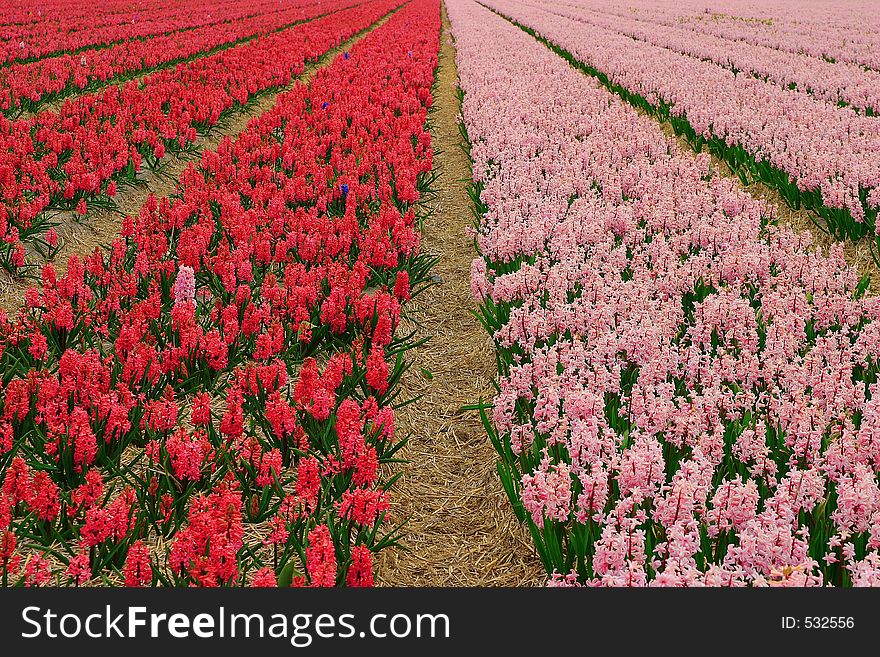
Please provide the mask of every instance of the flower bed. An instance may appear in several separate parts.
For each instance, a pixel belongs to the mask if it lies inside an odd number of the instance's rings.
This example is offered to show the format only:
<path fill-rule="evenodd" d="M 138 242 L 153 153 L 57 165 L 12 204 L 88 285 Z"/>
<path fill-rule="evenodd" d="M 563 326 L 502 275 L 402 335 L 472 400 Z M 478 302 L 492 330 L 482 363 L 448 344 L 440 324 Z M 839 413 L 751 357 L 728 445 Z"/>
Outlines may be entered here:
<path fill-rule="evenodd" d="M 880 112 L 880 72 L 849 62 L 833 62 L 795 52 L 746 43 L 692 30 L 682 26 L 669 26 L 651 21 L 651 14 L 634 18 L 627 16 L 612 16 L 587 8 L 560 5 L 551 9 L 552 13 L 574 19 L 586 25 L 607 29 L 658 46 L 718 65 L 733 71 L 736 75 L 745 74 L 773 83 L 782 88 L 798 89 L 827 102 L 853 108 L 858 112 L 873 116 Z"/>
<path fill-rule="evenodd" d="M 464 122 L 471 146 L 478 218 L 472 285 L 498 352 L 499 391 L 484 422 L 501 458 L 498 471 L 516 510 L 529 527 L 552 584 L 629 585 L 864 585 L 880 583 L 880 489 L 877 482 L 880 450 L 876 354 L 880 348 L 880 299 L 864 296 L 865 285 L 844 262 L 840 247 L 827 258 L 809 249 L 809 237 L 775 227 L 765 206 L 710 169 L 708 157 L 685 154 L 658 126 L 507 21 L 468 0 L 451 0 L 448 5 L 458 52 Z"/>
<path fill-rule="evenodd" d="M 745 181 L 759 180 L 778 190 L 793 208 L 805 207 L 817 212 L 840 239 L 874 235 L 880 199 L 880 163 L 874 155 L 880 148 L 880 120 L 823 101 L 801 91 L 785 89 L 751 76 L 736 76 L 732 70 L 560 16 L 510 0 L 492 0 L 485 3 L 552 42 L 562 54 L 636 106 L 672 124 L 676 132 L 687 137 L 698 150 L 706 145 L 711 153 L 726 161 Z"/>
<path fill-rule="evenodd" d="M 170 151 L 181 151 L 196 140 L 198 134 L 216 125 L 232 108 L 244 106 L 258 94 L 285 86 L 313 60 L 370 25 L 399 5 L 401 0 L 375 0 L 170 69 L 157 71 L 141 81 L 134 80 L 66 101 L 58 113 L 45 111 L 28 120 L 8 121 L 0 116 L 0 149 L 8 155 L 0 167 L 3 207 L 0 212 L 0 264 L 13 271 L 24 264 L 24 241 L 42 241 L 50 254 L 55 245 L 43 236 L 51 221 L 46 209 L 73 209 L 85 215 L 90 204 L 111 204 L 119 182 L 133 181 L 142 164 L 154 165 Z"/>
<path fill-rule="evenodd" d="M 3 320 L 0 407 L 0 565 L 4 584 L 255 585 L 371 585 L 373 553 L 395 543 L 395 530 L 385 526 L 386 489 L 395 479 L 381 473 L 404 441 L 395 435 L 393 406 L 411 337 L 395 333 L 403 303 L 427 285 L 431 260 L 420 254 L 414 207 L 428 183 L 433 154 L 425 127 L 439 43 L 439 2 L 414 0 L 312 79 L 279 96 L 274 108 L 252 121 L 236 141 L 227 140 L 185 171 L 175 197 L 149 200 L 107 252 L 97 251 L 83 262 L 73 257 L 63 278 L 45 266 L 42 291 L 30 290 L 20 316 Z"/>
<path fill-rule="evenodd" d="M 98 50 L 69 52 L 31 62 L 14 64 L 0 69 L 0 109 L 12 117 L 23 110 L 36 111 L 43 102 L 68 96 L 119 78 L 128 79 L 149 70 L 187 60 L 197 56 L 206 56 L 223 47 L 231 47 L 237 43 L 271 33 L 305 20 L 309 20 L 355 4 L 356 0 L 328 5 L 310 4 L 209 25 L 145 38 L 126 41 Z"/>
<path fill-rule="evenodd" d="M 277 4 L 271 0 L 248 0 L 232 3 L 214 1 L 195 5 L 185 0 L 177 0 L 136 8 L 126 0 L 107 0 L 97 3 L 81 0 L 74 2 L 32 2 L 12 3 L 0 9 L 0 64 L 28 61 L 67 51 L 105 47 L 109 44 L 132 40 L 229 21 L 277 9 Z"/>
<path fill-rule="evenodd" d="M 685 27 L 695 33 L 718 36 L 731 41 L 737 41 L 826 60 L 852 63 L 880 71 L 880 22 L 870 0 L 850 0 L 828 3 L 801 3 L 794 12 L 793 5 L 787 0 L 769 0 L 758 5 L 747 6 L 740 3 L 717 3 L 710 11 L 703 2 L 688 0 L 671 4 L 660 0 L 638 1 L 634 6 L 623 3 L 611 5 L 604 0 L 570 0 L 565 3 L 590 6 L 610 15 L 621 16 L 637 15 L 663 25 Z"/>

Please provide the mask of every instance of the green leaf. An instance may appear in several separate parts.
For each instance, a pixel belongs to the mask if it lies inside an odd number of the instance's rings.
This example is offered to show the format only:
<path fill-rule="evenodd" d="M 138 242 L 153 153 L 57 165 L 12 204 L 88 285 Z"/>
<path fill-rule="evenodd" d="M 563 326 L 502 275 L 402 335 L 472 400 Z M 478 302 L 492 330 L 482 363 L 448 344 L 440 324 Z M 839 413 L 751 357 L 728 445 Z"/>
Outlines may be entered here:
<path fill-rule="evenodd" d="M 302 574 L 295 567 L 295 562 L 292 560 L 285 565 L 280 574 L 277 581 L 278 588 L 289 588 L 294 578 L 302 576 Z"/>

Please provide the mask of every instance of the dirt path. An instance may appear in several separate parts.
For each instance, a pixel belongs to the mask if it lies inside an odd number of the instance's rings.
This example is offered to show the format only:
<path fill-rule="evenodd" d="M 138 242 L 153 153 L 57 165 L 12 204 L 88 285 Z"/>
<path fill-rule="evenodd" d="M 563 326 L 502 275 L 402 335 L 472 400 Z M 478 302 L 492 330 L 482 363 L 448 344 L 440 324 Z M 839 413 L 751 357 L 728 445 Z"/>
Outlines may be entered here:
<path fill-rule="evenodd" d="M 64 273 L 70 255 L 87 256 L 97 247 L 108 245 L 118 236 L 124 215 L 136 215 L 150 193 L 160 197 L 175 193 L 180 175 L 191 161 L 198 162 L 203 152 L 216 149 L 224 137 L 234 138 L 244 130 L 252 118 L 261 114 L 273 107 L 278 96 L 299 83 L 307 84 L 319 69 L 331 63 L 335 57 L 349 49 L 373 30 L 384 24 L 397 11 L 394 10 L 363 31 L 329 51 L 314 62 L 306 65 L 303 73 L 286 87 L 276 92 L 259 95 L 254 103 L 228 117 L 222 124 L 196 140 L 190 152 L 182 156 L 170 154 L 164 158 L 158 172 L 146 171 L 140 177 L 140 184 L 130 187 L 121 187 L 116 199 L 118 210 L 99 210 L 91 212 L 83 219 L 75 219 L 73 213 L 63 212 L 58 214 L 60 225 L 56 227 L 62 247 L 52 260 L 59 274 Z M 2 271 L 0 275 L 0 308 L 14 313 L 23 305 L 25 289 L 35 284 L 35 280 L 13 277 Z M 43 261 L 32 254 L 27 264 L 38 264 Z"/>
<path fill-rule="evenodd" d="M 439 171 L 435 198 L 427 204 L 433 214 L 425 221 L 423 247 L 441 258 L 434 270 L 443 281 L 413 302 L 410 312 L 424 334 L 433 336 L 427 344 L 413 352 L 416 360 L 403 380 L 404 398 L 422 395 L 421 400 L 400 410 L 396 424 L 398 435 L 412 434 L 401 456 L 410 461 L 402 466 L 403 475 L 392 490 L 392 521 L 410 520 L 402 532 L 406 550 L 391 549 L 381 552 L 377 583 L 388 586 L 508 586 L 544 584 L 545 575 L 526 529 L 517 520 L 501 486 L 495 467 L 497 456 L 476 413 L 461 411 L 462 406 L 493 396 L 491 381 L 495 372 L 494 357 L 488 336 L 470 311 L 476 307 L 470 292 L 470 266 L 475 250 L 465 231 L 472 217 L 465 181 L 471 178 L 468 158 L 463 151 L 457 121 L 460 108 L 457 93 L 457 71 L 449 24 L 444 9 L 440 61 L 434 99 L 436 110 L 430 114 L 435 170 Z"/>

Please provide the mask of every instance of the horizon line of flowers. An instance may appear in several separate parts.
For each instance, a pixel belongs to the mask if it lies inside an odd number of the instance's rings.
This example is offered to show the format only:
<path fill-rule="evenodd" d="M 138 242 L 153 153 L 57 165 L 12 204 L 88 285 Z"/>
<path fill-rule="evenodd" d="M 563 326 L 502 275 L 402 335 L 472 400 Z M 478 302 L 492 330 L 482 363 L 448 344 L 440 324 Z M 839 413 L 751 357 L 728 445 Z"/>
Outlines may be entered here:
<path fill-rule="evenodd" d="M 704 4 L 696 2 L 680 2 L 673 7 L 661 1 L 641 2 L 636 6 L 610 5 L 604 0 L 565 0 L 564 4 L 583 7 L 590 6 L 606 14 L 619 17 L 641 15 L 647 20 L 668 26 L 686 28 L 697 34 L 705 34 L 796 54 L 803 54 L 832 63 L 841 61 L 880 71 L 880 25 L 867 9 L 871 3 L 848 0 L 834 3 L 832 10 L 823 10 L 817 5 L 799 6 L 796 19 L 792 16 L 791 5 L 783 0 L 775 2 L 762 2 L 760 10 L 750 12 L 740 4 L 731 4 L 729 13 L 725 12 L 725 3 L 716 4 L 716 10 L 710 11 Z"/>
<path fill-rule="evenodd" d="M 0 43 L 0 67 L 16 62 L 31 62 L 68 51 L 99 50 L 113 44 L 175 32 L 181 32 L 207 25 L 215 24 L 263 13 L 262 8 L 267 5 L 278 7 L 272 0 L 251 0 L 228 7 L 213 2 L 190 8 L 177 3 L 161 7 L 144 7 L 134 11 L 122 0 L 111 0 L 100 3 L 82 3 L 62 8 L 50 7 L 31 8 L 28 16 L 19 17 L 19 23 L 13 18 L 0 27 L 3 39 Z M 311 0 L 295 0 L 306 4 Z"/>
<path fill-rule="evenodd" d="M 832 62 L 800 53 L 751 44 L 693 31 L 683 27 L 654 23 L 649 18 L 616 16 L 612 18 L 586 6 L 568 6 L 563 4 L 552 8 L 551 13 L 616 32 L 637 40 L 716 64 L 730 70 L 736 75 L 745 73 L 785 89 L 797 89 L 834 104 L 851 107 L 860 113 L 872 116 L 880 113 L 880 72 L 849 62 Z"/>
<path fill-rule="evenodd" d="M 0 69 L 0 110 L 12 118 L 23 111 L 36 112 L 45 101 L 60 99 L 104 84 L 118 78 L 125 78 L 211 54 L 221 48 L 235 45 L 362 2 L 357 0 L 328 9 L 320 4 L 311 3 L 264 13 L 253 13 L 263 0 L 252 1 L 253 7 L 245 17 L 233 17 L 241 11 L 229 11 L 231 18 L 207 25 L 188 28 L 185 32 L 162 33 L 119 43 L 94 51 L 67 52 L 26 63 L 14 63 Z"/>

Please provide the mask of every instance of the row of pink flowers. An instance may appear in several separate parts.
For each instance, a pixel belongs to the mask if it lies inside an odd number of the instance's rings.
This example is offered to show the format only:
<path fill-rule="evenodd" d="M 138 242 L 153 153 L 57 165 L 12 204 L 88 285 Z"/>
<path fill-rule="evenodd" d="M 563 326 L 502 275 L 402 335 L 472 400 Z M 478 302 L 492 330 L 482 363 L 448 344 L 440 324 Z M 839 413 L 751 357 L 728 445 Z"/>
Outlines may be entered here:
<path fill-rule="evenodd" d="M 809 236 L 775 226 L 770 209 L 711 168 L 708 156 L 684 152 L 659 126 L 515 26 L 470 0 L 448 2 L 458 53 L 464 120 L 471 143 L 473 173 L 485 210 L 474 235 L 480 256 L 473 262 L 472 287 L 497 348 L 500 380 L 487 428 L 501 455 L 501 479 L 532 536 L 554 584 L 629 585 L 880 585 L 880 412 L 877 378 L 880 349 L 880 299 L 868 296 L 837 246 L 828 257 L 811 249 Z"/>
<path fill-rule="evenodd" d="M 880 72 L 847 62 L 830 62 L 821 58 L 811 57 L 799 52 L 791 52 L 694 31 L 678 25 L 670 26 L 655 22 L 648 16 L 625 16 L 609 15 L 593 9 L 588 2 L 584 7 L 574 7 L 563 4 L 551 8 L 552 12 L 594 26 L 614 31 L 630 37 L 764 79 L 786 88 L 791 86 L 834 104 L 844 103 L 862 112 L 880 113 Z"/>
<path fill-rule="evenodd" d="M 12 64 L 0 70 L 0 111 L 34 109 L 41 101 L 71 94 L 120 76 L 129 76 L 172 62 L 189 59 L 224 45 L 276 31 L 293 23 L 309 19 L 357 3 L 351 0 L 347 3 L 293 5 L 285 5 L 283 10 L 261 13 L 243 18 L 223 21 L 192 29 L 127 41 L 96 50 L 70 52 L 29 62 Z M 259 4 L 251 4 L 248 13 L 259 9 Z"/>
<path fill-rule="evenodd" d="M 742 2 L 738 0 L 684 0 L 673 2 L 665 0 L 641 0 L 611 3 L 606 0 L 566 0 L 565 5 L 589 6 L 609 15 L 623 17 L 639 17 L 670 26 L 687 28 L 695 33 L 706 34 L 796 54 L 805 54 L 812 57 L 852 63 L 880 70 L 880 23 L 873 0 L 806 0 L 794 4 L 787 0 L 765 0 L 760 3 Z"/>
<path fill-rule="evenodd" d="M 644 98 L 653 105 L 666 104 L 673 115 L 685 118 L 698 135 L 721 138 L 728 146 L 739 145 L 759 161 L 766 161 L 789 176 L 801 190 L 820 190 L 823 204 L 831 208 L 846 208 L 857 221 L 865 220 L 866 210 L 880 208 L 880 160 L 874 156 L 880 149 L 880 119 L 864 116 L 796 90 L 789 90 L 750 76 L 736 75 L 729 69 L 597 27 L 584 24 L 514 0 L 491 0 L 486 4 L 532 29 L 571 53 L 580 61 L 605 74 L 614 83 Z"/>

